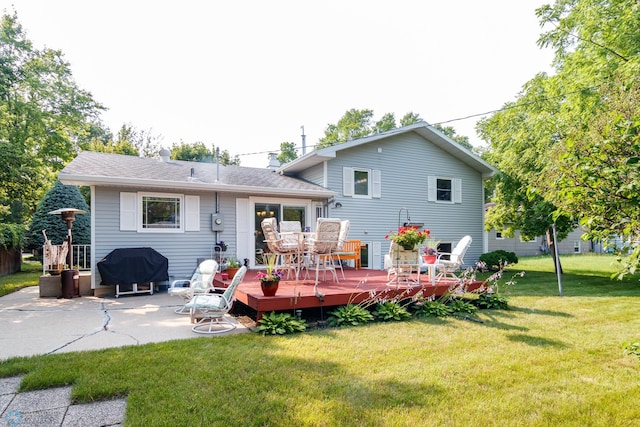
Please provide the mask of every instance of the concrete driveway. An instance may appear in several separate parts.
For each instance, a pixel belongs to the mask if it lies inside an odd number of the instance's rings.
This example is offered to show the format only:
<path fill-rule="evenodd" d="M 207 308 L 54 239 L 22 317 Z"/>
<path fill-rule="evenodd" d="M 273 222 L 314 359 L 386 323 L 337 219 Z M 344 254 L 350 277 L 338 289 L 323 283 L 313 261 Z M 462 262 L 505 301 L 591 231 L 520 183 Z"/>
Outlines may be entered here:
<path fill-rule="evenodd" d="M 228 333 L 214 336 L 197 334 L 192 331 L 189 315 L 175 315 L 174 310 L 184 303 L 180 298 L 168 296 L 167 292 L 141 295 L 114 297 L 95 297 L 85 296 L 73 299 L 39 298 L 39 286 L 32 286 L 0 298 L 0 360 L 15 356 L 30 356 L 34 355 L 100 349 L 181 339 L 211 339 Z M 232 318 L 237 324 L 237 328 L 230 333 L 237 333 L 249 331 L 243 324 Z"/>

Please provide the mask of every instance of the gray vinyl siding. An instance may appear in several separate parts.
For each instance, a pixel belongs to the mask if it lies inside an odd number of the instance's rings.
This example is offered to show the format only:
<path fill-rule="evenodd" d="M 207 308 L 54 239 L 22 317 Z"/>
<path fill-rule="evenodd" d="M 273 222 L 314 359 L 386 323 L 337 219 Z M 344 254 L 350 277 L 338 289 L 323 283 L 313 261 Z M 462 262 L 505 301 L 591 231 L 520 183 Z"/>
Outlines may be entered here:
<path fill-rule="evenodd" d="M 300 178 L 318 185 L 324 186 L 324 164 L 319 164 L 315 166 L 310 168 L 299 174 Z"/>
<path fill-rule="evenodd" d="M 498 240 L 496 230 L 492 230 L 488 232 L 488 251 L 503 250 L 513 252 L 518 256 L 530 256 L 541 255 L 547 253 L 546 236 L 540 236 L 536 237 L 535 241 L 529 241 L 525 242 L 521 240 L 519 231 L 516 231 L 513 238 L 504 237 Z M 559 254 L 573 254 L 594 252 L 591 241 L 583 241 L 581 238 L 583 231 L 578 228 L 570 233 L 566 238 L 558 243 L 558 250 Z M 576 245 L 581 249 L 576 253 Z"/>
<path fill-rule="evenodd" d="M 337 157 L 328 163 L 328 188 L 339 193 L 335 200 L 342 203 L 342 208 L 330 210 L 330 216 L 351 220 L 350 238 L 382 243 L 382 255 L 388 252 L 390 242 L 384 238 L 406 220 L 406 207 L 412 223 L 423 223 L 435 239 L 454 245 L 465 235 L 471 235 L 473 242 L 465 258 L 466 265 L 473 265 L 482 252 L 483 244 L 483 191 L 481 174 L 464 163 L 413 133 L 407 133 L 373 143 L 339 151 Z M 343 167 L 354 167 L 381 170 L 381 198 L 362 199 L 342 196 Z M 462 179 L 462 204 L 427 202 L 427 180 L 429 175 Z"/>
<path fill-rule="evenodd" d="M 121 191 L 133 191 L 110 188 L 96 188 L 93 210 L 95 217 L 95 259 L 96 263 L 114 249 L 118 248 L 151 247 L 169 259 L 169 275 L 175 278 L 189 277 L 197 265 L 198 258 L 211 258 L 212 248 L 216 241 L 216 234 L 211 229 L 211 214 L 215 212 L 215 193 L 197 193 L 189 192 L 184 194 L 200 196 L 200 231 L 179 233 L 139 233 L 135 231 L 120 231 L 120 199 L 119 195 Z M 221 210 L 224 214 L 225 222 L 225 228 L 217 238 L 230 244 L 228 253 L 235 251 L 235 196 L 226 195 L 221 197 Z M 94 264 L 92 270 L 97 275 L 96 284 L 100 283 L 99 274 Z"/>

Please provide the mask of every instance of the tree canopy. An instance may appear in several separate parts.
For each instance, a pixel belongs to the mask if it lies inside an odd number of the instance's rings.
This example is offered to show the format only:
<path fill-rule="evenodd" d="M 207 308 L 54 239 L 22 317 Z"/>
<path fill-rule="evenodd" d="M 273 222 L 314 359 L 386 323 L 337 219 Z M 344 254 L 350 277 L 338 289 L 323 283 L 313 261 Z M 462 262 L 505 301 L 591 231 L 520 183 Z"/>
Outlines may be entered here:
<path fill-rule="evenodd" d="M 340 118 L 336 124 L 329 124 L 325 130 L 325 134 L 314 148 L 318 149 L 346 142 L 346 141 L 361 138 L 378 133 L 385 132 L 396 128 L 397 126 L 394 113 L 386 113 L 372 125 L 373 111 L 368 109 L 360 110 L 354 109 L 350 109 Z M 409 111 L 400 121 L 401 126 L 406 126 L 422 120 L 419 115 Z"/>
<path fill-rule="evenodd" d="M 533 218 L 539 218 L 538 226 L 548 227 L 554 222 L 565 232 L 563 224 L 570 228 L 575 218 L 589 228 L 591 237 L 607 238 L 614 234 L 628 236 L 634 241 L 639 238 L 636 226 L 630 226 L 638 215 L 639 206 L 635 203 L 635 212 L 629 197 L 638 184 L 634 160 L 624 161 L 624 155 L 633 152 L 638 115 L 637 80 L 640 62 L 637 53 L 640 49 L 640 5 L 634 0 L 557 0 L 554 4 L 541 7 L 536 12 L 542 25 L 548 30 L 541 35 L 538 45 L 554 49 L 554 75 L 540 73 L 527 82 L 516 100 L 505 104 L 502 110 L 478 124 L 479 134 L 491 145 L 486 156 L 504 173 L 496 178 L 496 208 L 487 217 L 487 224 L 496 228 L 510 224 L 523 228 L 525 234 L 536 231 L 526 228 Z M 623 179 L 622 191 L 612 177 L 617 174 Z"/>
<path fill-rule="evenodd" d="M 41 50 L 34 48 L 14 13 L 2 15 L 0 22 L 0 162 L 3 166 L 0 170 L 0 180 L 3 184 L 1 204 L 10 208 L 4 209 L 0 221 L 21 223 L 29 219 L 37 203 L 54 181 L 57 173 L 75 155 L 78 140 L 84 138 L 90 130 L 90 122 L 104 108 L 95 101 L 90 93 L 79 88 L 73 79 L 69 64 L 60 51 L 46 48 Z"/>
<path fill-rule="evenodd" d="M 182 142 L 179 144 L 173 144 L 171 148 L 171 158 L 175 160 L 193 161 L 200 162 L 213 162 L 215 158 L 215 152 L 218 151 L 220 164 L 240 166 L 240 161 L 237 155 L 232 158 L 228 151 L 224 150 L 220 153 L 214 145 L 210 151 L 205 144 L 201 142 L 197 142 L 192 144 Z"/>

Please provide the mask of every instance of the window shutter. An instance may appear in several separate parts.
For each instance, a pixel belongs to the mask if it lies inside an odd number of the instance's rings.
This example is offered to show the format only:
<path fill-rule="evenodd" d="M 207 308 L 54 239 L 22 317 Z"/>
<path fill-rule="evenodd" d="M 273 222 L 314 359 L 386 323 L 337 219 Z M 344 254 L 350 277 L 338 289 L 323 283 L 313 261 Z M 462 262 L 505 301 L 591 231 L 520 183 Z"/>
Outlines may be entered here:
<path fill-rule="evenodd" d="M 428 201 L 430 201 L 435 202 L 437 197 L 437 181 L 435 176 L 428 176 Z"/>
<path fill-rule="evenodd" d="M 458 204 L 462 203 L 462 186 L 461 179 L 457 178 L 453 178 L 453 198 L 454 203 L 458 203 Z"/>
<path fill-rule="evenodd" d="M 353 196 L 354 174 L 353 168 L 347 167 L 343 167 L 343 196 L 349 196 L 347 197 Z"/>
<path fill-rule="evenodd" d="M 372 197 L 375 198 L 381 198 L 381 171 L 379 170 L 373 170 L 372 173 Z"/>
<path fill-rule="evenodd" d="M 200 223 L 199 200 L 199 196 L 185 195 L 185 209 L 184 213 L 185 223 L 185 231 L 200 231 Z"/>
<path fill-rule="evenodd" d="M 120 231 L 137 231 L 137 193 L 130 193 L 120 192 Z"/>

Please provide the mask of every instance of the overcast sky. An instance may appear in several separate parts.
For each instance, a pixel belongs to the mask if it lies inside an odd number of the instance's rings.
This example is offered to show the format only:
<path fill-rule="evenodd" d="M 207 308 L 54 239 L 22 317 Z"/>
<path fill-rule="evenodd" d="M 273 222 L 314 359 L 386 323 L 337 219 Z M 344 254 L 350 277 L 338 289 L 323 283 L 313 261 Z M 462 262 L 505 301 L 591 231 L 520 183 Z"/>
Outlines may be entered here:
<path fill-rule="evenodd" d="M 303 125 L 309 147 L 317 142 L 329 123 L 336 123 L 349 108 L 374 110 L 374 120 L 391 111 L 398 121 L 406 112 L 414 112 L 429 123 L 439 123 L 499 109 L 504 103 L 515 99 L 523 84 L 542 71 L 549 71 L 553 53 L 535 45 L 542 30 L 534 11 L 549 0 L 419 0 L 263 1 L 21 0 L 0 0 L 0 9 L 7 12 L 17 11 L 19 20 L 36 46 L 61 49 L 70 63 L 76 82 L 107 108 L 101 119 L 115 133 L 124 122 L 162 137 L 162 145 L 168 147 L 181 141 L 213 144 L 240 156 L 242 166 L 266 166 L 268 151 L 277 151 L 284 140 L 300 144 Z M 475 133 L 478 117 L 446 123 L 477 145 L 481 143 Z"/>

